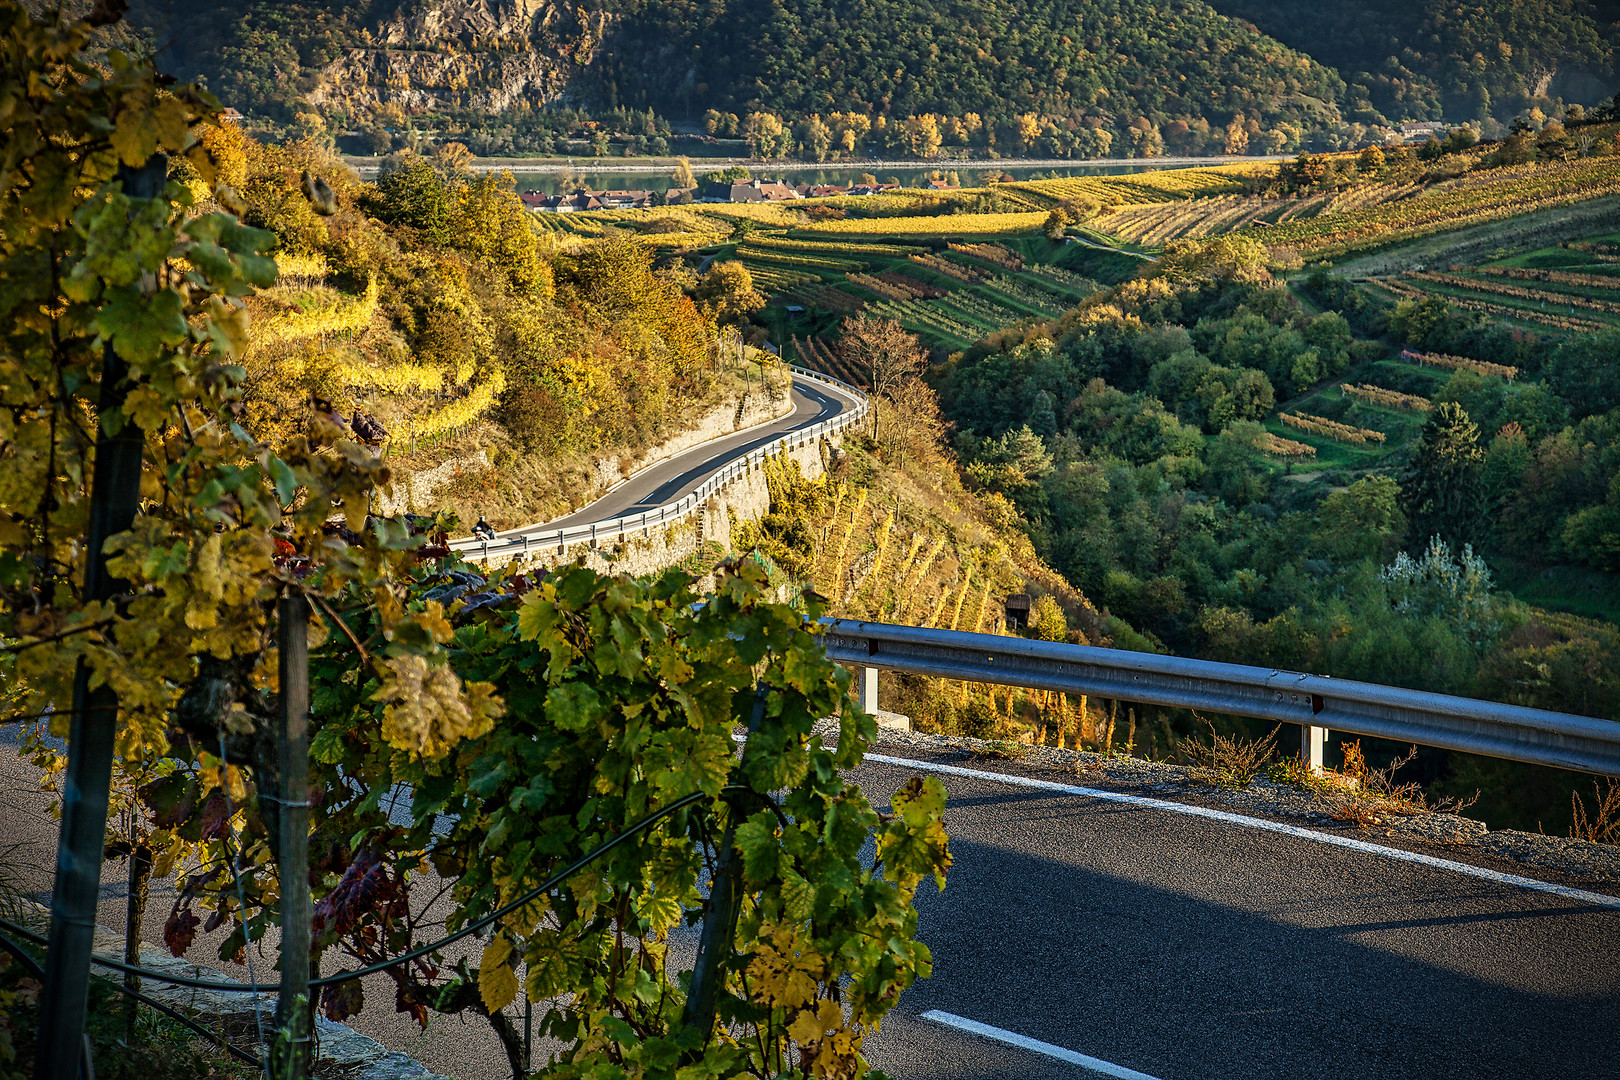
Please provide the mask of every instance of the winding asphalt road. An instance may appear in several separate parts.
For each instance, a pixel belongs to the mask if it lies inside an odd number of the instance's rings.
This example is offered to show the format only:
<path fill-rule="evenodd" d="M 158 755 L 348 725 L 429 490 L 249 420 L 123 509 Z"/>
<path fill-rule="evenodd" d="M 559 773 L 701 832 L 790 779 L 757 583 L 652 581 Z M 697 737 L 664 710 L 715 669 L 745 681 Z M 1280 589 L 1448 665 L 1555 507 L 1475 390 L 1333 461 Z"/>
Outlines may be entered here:
<path fill-rule="evenodd" d="M 1501 879 L 1522 866 L 1425 865 L 1391 849 L 1345 848 L 1304 829 L 1279 832 L 1233 814 L 1219 819 L 1022 783 L 955 759 L 941 778 L 951 795 L 945 818 L 956 860 L 943 894 L 926 883 L 919 895 L 920 936 L 934 952 L 934 977 L 917 982 L 866 1046 L 870 1060 L 896 1080 L 1062 1080 L 1101 1076 L 1157 1080 L 1434 1080 L 1494 1078 L 1612 1079 L 1620 1076 L 1620 899 L 1596 893 L 1550 892 Z M 367 1008 L 352 1024 L 458 1080 L 505 1080 L 504 1058 L 487 1025 L 437 1017 L 426 1034 L 393 1011 L 391 988 L 381 976 L 367 981 Z M 22 846 L 7 860 L 38 899 L 47 903 L 55 835 L 29 766 L 0 751 L 0 834 Z M 873 759 L 852 775 L 880 805 L 913 774 L 938 770 L 942 761 Z M 102 925 L 122 925 L 119 869 L 107 865 Z M 146 939 L 157 943 L 173 892 L 166 883 L 154 888 Z M 244 976 L 214 957 L 223 929 L 197 937 L 190 958 Z M 690 966 L 692 930 L 672 941 L 672 967 Z M 537 1041 L 538 1060 L 555 1047 Z"/>
<path fill-rule="evenodd" d="M 857 407 L 852 395 L 823 383 L 795 378 L 791 388 L 792 411 L 770 422 L 705 442 L 643 469 L 582 509 L 554 520 L 499 532 L 498 539 L 514 539 L 552 532 L 563 527 L 606 521 L 622 516 L 644 512 L 677 501 L 730 462 L 790 432 L 804 429 Z M 474 547 L 476 542 L 466 538 L 455 543 L 458 548 Z"/>

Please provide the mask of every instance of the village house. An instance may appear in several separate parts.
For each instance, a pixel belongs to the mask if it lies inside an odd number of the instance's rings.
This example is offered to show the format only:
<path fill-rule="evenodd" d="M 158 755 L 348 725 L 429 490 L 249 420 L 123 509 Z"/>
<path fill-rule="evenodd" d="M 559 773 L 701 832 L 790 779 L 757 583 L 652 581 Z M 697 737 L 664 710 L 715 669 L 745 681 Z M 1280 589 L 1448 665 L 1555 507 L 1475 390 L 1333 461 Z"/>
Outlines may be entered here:
<path fill-rule="evenodd" d="M 606 209 L 604 203 L 594 194 L 584 190 L 580 190 L 568 196 L 554 195 L 550 196 L 535 192 L 524 193 L 519 197 L 527 207 L 536 212 L 549 213 L 581 212 Z"/>
<path fill-rule="evenodd" d="M 782 181 L 764 181 L 755 179 L 747 182 L 716 182 L 707 185 L 700 201 L 710 203 L 763 203 L 797 199 L 803 197 L 794 188 Z"/>
<path fill-rule="evenodd" d="M 1396 131 L 1404 142 L 1426 142 L 1430 137 L 1442 138 L 1447 134 L 1449 127 L 1445 122 L 1426 121 L 1402 123 L 1396 126 Z"/>
<path fill-rule="evenodd" d="M 597 193 L 597 197 L 605 208 L 613 209 L 644 208 L 651 205 L 652 192 L 645 190 L 609 190 Z"/>

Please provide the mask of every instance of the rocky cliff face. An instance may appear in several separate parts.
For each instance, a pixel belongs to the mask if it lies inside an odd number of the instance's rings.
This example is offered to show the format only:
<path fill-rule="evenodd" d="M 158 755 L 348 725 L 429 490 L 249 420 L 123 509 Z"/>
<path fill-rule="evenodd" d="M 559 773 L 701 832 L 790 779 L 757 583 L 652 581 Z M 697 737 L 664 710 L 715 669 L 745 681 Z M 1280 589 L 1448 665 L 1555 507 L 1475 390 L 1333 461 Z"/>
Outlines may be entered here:
<path fill-rule="evenodd" d="M 612 24 L 612 16 L 565 0 L 429 0 L 396 8 L 362 31 L 362 42 L 318 69 L 315 87 L 305 96 L 313 104 L 337 104 L 364 111 L 388 101 L 410 109 L 469 108 L 496 113 L 526 101 L 533 106 L 572 98 L 571 86 L 592 62 Z"/>

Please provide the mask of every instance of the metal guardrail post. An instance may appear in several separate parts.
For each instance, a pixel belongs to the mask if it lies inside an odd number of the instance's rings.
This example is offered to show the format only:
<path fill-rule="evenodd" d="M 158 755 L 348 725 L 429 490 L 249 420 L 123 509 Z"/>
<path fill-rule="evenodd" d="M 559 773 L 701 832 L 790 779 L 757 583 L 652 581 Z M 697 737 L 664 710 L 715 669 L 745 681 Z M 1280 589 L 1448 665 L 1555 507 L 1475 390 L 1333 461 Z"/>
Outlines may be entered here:
<path fill-rule="evenodd" d="M 861 667 L 860 672 L 860 684 L 862 708 L 868 713 L 875 713 L 878 709 L 878 669 L 874 667 Z"/>
<path fill-rule="evenodd" d="M 1324 753 L 1329 729 L 1312 725 L 1301 725 L 1302 738 L 1301 759 L 1313 773 L 1321 773 L 1324 769 Z"/>

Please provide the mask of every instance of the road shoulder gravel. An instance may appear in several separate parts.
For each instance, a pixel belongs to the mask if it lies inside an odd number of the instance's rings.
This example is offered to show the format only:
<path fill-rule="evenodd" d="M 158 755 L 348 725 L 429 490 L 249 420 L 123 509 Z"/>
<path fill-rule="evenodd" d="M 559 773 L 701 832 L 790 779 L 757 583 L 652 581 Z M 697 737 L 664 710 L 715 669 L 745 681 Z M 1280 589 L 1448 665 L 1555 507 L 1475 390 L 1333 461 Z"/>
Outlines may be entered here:
<path fill-rule="evenodd" d="M 1258 777 L 1239 790 L 1199 780 L 1192 767 L 1046 746 L 1021 746 L 1017 758 L 1007 757 L 1007 744 L 962 737 L 881 729 L 873 749 L 934 762 L 1035 779 L 1048 780 L 1232 811 L 1416 852 L 1432 854 L 1486 868 L 1530 875 L 1558 885 L 1600 886 L 1598 891 L 1620 894 L 1620 847 L 1515 830 L 1489 830 L 1485 823 L 1452 813 L 1381 814 L 1378 823 L 1366 829 L 1335 818 L 1317 791 Z"/>

